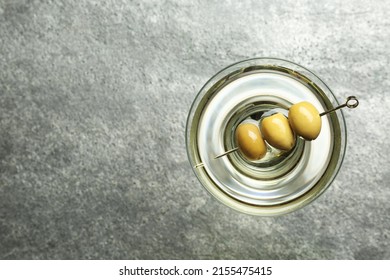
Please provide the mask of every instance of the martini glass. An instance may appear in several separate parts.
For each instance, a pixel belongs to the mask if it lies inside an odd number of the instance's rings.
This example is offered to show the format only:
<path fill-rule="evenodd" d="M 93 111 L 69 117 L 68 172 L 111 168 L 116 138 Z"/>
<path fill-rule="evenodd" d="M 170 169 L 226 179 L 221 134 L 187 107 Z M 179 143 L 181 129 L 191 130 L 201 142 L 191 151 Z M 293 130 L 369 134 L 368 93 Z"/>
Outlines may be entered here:
<path fill-rule="evenodd" d="M 271 112 L 281 112 L 287 116 L 289 107 L 298 102 L 307 101 L 313 104 L 319 112 L 331 111 L 340 105 L 328 86 L 309 70 L 295 63 L 275 58 L 255 58 L 236 63 L 222 70 L 212 77 L 201 89 L 194 100 L 187 119 L 186 140 L 188 158 L 197 177 L 205 189 L 220 202 L 238 211 L 253 215 L 274 216 L 288 213 L 301 208 L 312 202 L 329 187 L 341 167 L 346 147 L 346 130 L 345 121 L 341 110 L 332 112 L 321 117 L 322 123 L 321 133 L 316 140 L 308 141 L 296 136 L 296 143 L 293 149 L 287 152 L 279 150 L 267 144 L 267 155 L 258 161 L 250 161 L 237 152 L 229 153 L 221 157 L 217 156 L 237 147 L 235 140 L 235 130 L 240 123 L 247 122 L 258 123 Z"/>

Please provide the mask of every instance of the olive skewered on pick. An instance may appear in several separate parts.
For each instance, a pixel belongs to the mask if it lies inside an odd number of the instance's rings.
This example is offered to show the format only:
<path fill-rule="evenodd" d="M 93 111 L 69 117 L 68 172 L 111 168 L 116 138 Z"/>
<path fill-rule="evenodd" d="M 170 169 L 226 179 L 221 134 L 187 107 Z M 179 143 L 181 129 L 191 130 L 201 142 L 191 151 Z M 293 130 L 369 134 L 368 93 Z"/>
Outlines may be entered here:
<path fill-rule="evenodd" d="M 237 128 L 235 132 L 236 142 L 237 140 L 238 147 L 241 153 L 244 154 L 247 159 L 252 160 L 258 160 L 264 157 L 267 151 L 266 145 L 263 139 L 258 125 L 251 123 L 241 123 Z"/>
<path fill-rule="evenodd" d="M 317 138 L 321 130 L 322 123 L 321 118 L 317 109 L 310 103 L 306 101 L 302 101 L 291 106 L 289 110 L 288 117 L 289 123 L 293 131 L 299 136 L 309 141 L 313 140 Z"/>
<path fill-rule="evenodd" d="M 357 107 L 359 102 L 355 96 L 350 96 L 345 103 L 333 109 L 320 114 L 316 108 L 310 103 L 306 101 L 300 102 L 295 104 L 290 107 L 288 115 L 288 120 L 282 113 L 276 113 L 261 120 L 261 129 L 256 125 L 252 123 L 242 123 L 237 128 L 235 134 L 238 147 L 234 148 L 215 157 L 216 159 L 235 151 L 239 150 L 248 160 L 258 160 L 265 156 L 267 150 L 264 140 L 268 142 L 272 146 L 278 149 L 287 151 L 293 148 L 295 144 L 295 138 L 294 133 L 306 140 L 310 141 L 317 138 L 321 130 L 321 116 L 327 114 L 344 107 L 353 108 Z"/>
<path fill-rule="evenodd" d="M 295 104 L 290 107 L 288 116 L 291 127 L 295 132 L 296 134 L 309 141 L 317 138 L 321 130 L 321 116 L 325 115 L 332 112 L 345 107 L 352 108 L 356 108 L 359 104 L 358 99 L 354 96 L 349 96 L 345 103 L 335 108 L 320 114 L 316 108 L 310 103 L 306 101 L 300 102 Z"/>
<path fill-rule="evenodd" d="M 287 151 L 293 148 L 295 144 L 295 139 L 294 132 L 291 130 L 288 119 L 281 113 L 277 113 L 270 116 L 264 118 L 261 122 L 261 131 L 265 140 L 272 146 L 278 149 Z"/>

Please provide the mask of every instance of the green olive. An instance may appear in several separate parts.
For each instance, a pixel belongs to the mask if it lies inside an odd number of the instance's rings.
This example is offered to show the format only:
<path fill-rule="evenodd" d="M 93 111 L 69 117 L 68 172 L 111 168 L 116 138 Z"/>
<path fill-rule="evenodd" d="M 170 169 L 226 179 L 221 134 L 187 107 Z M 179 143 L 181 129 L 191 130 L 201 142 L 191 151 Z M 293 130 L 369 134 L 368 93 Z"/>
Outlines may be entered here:
<path fill-rule="evenodd" d="M 294 104 L 294 105 L 290 107 L 288 116 L 290 125 L 296 134 L 300 136 L 306 140 L 313 140 L 317 138 L 321 130 L 321 118 L 317 109 L 310 103 L 305 101 Z"/>
<path fill-rule="evenodd" d="M 265 140 L 272 146 L 278 149 L 287 151 L 293 148 L 295 144 L 295 139 L 294 134 L 292 130 L 286 117 L 281 113 L 277 113 L 265 118 L 261 121 L 261 131 Z"/>
<path fill-rule="evenodd" d="M 252 123 L 241 123 L 237 128 L 235 132 L 236 140 L 239 150 L 247 159 L 252 161 L 254 160 L 258 160 L 265 156 L 267 150 L 266 145 L 261 135 L 260 130 L 258 126 Z"/>

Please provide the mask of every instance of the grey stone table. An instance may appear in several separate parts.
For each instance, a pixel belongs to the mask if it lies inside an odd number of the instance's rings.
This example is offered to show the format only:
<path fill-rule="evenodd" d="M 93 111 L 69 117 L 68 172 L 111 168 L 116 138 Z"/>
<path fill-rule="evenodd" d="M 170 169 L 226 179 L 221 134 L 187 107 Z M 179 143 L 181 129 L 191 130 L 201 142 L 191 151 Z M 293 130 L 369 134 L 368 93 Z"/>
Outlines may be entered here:
<path fill-rule="evenodd" d="M 0 0 L 0 259 L 390 259 L 390 158 L 389 154 L 390 60 L 390 8 L 387 1 L 166 1 L 90 0 L 76 1 Z M 198 182 L 187 159 L 185 144 L 185 128 L 188 111 L 197 92 L 206 81 L 221 68 L 244 59 L 263 56 L 284 58 L 306 66 L 320 76 L 341 100 L 350 95 L 357 95 L 361 101 L 358 109 L 344 112 L 348 129 L 348 147 L 343 167 L 333 185 L 313 204 L 291 214 L 275 218 L 254 217 L 238 213 L 213 199 Z"/>

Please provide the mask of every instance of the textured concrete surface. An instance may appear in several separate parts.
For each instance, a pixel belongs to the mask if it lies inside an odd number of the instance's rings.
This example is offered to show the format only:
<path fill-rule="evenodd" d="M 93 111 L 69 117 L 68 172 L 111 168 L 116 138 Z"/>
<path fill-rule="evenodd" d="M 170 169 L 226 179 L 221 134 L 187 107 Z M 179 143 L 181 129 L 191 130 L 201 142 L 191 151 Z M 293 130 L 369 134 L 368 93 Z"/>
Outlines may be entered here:
<path fill-rule="evenodd" d="M 126 0 L 104 1 L 76 1 L 0 0 L 0 259 L 352 259 L 390 259 L 390 168 L 389 145 L 390 31 L 390 8 L 387 1 L 178 1 L 132 1 Z M 196 179 L 187 160 L 184 135 L 187 113 L 198 90 L 218 70 L 236 61 L 260 55 L 283 58 L 302 64 L 317 73 L 330 87 L 341 101 L 348 95 L 357 95 L 361 102 L 359 108 L 345 113 L 349 136 L 345 162 L 334 184 L 316 202 L 301 210 L 279 218 L 260 218 L 237 213 L 211 198 Z"/>

